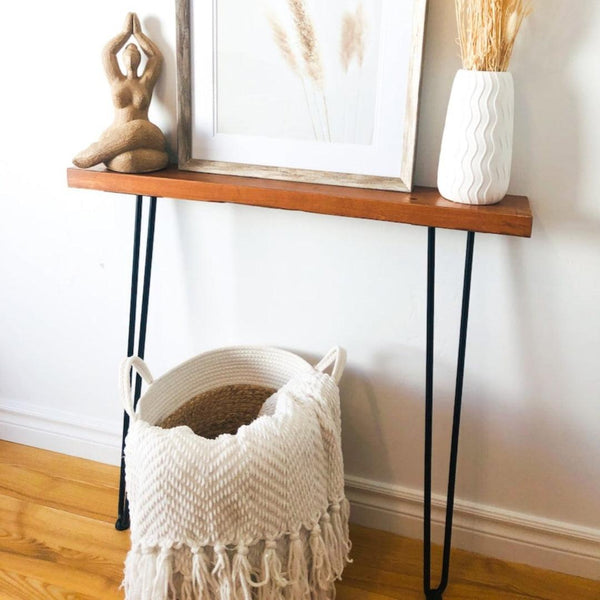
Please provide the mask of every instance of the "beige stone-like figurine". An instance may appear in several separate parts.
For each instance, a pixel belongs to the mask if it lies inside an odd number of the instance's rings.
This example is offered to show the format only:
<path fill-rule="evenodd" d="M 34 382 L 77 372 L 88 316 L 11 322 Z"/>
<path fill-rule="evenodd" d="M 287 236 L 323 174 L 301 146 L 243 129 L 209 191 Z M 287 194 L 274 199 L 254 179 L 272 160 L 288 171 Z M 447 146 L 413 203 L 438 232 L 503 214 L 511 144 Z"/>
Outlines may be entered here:
<path fill-rule="evenodd" d="M 160 73 L 163 57 L 157 46 L 142 32 L 139 20 L 135 13 L 128 13 L 123 31 L 111 40 L 103 49 L 103 63 L 110 84 L 115 112 L 114 122 L 101 136 L 99 140 L 77 155 L 72 161 L 77 167 L 88 168 L 103 162 L 110 170 L 129 173 L 140 173 L 154 171 L 166 167 L 168 160 L 165 137 L 159 128 L 148 120 L 148 112 L 153 90 Z M 127 73 L 122 73 L 116 56 L 131 36 L 135 38 L 148 59 L 143 73 L 139 77 L 137 72 L 141 61 L 141 54 L 136 44 L 129 43 L 123 52 L 122 58 Z"/>

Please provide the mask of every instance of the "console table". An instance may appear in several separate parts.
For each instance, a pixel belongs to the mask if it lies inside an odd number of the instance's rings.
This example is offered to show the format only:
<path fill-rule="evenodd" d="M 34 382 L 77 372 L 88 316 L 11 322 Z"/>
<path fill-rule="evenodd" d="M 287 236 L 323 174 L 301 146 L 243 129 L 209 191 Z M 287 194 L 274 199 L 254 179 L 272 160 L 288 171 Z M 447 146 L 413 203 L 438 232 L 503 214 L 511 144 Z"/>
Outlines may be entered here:
<path fill-rule="evenodd" d="M 223 202 L 418 225 L 427 227 L 427 283 L 424 490 L 424 534 L 423 579 L 425 597 L 429 600 L 441 599 L 448 583 L 460 421 L 475 233 L 483 233 L 531 237 L 532 215 L 528 199 L 522 196 L 507 196 L 501 203 L 490 206 L 471 206 L 452 203 L 444 199 L 433 188 L 417 188 L 411 193 L 394 192 L 254 178 L 185 172 L 172 167 L 149 174 L 121 174 L 102 169 L 83 170 L 72 168 L 67 169 L 68 186 L 72 187 L 135 195 L 136 199 L 127 355 L 144 357 L 157 201 L 157 197 L 214 202 Z M 449 464 L 449 472 L 441 581 L 435 588 L 431 586 L 431 480 L 432 456 L 434 336 L 435 245 L 436 228 L 467 231 L 454 409 Z M 137 353 L 135 348 L 142 214 L 144 195 L 150 198 Z M 128 508 L 125 491 L 123 454 L 121 460 L 121 475 L 116 528 L 122 530 L 129 528 Z M 141 379 L 138 375 L 136 381 L 134 403 L 141 396 Z M 129 427 L 129 417 L 124 413 L 123 430 L 123 444 Z"/>

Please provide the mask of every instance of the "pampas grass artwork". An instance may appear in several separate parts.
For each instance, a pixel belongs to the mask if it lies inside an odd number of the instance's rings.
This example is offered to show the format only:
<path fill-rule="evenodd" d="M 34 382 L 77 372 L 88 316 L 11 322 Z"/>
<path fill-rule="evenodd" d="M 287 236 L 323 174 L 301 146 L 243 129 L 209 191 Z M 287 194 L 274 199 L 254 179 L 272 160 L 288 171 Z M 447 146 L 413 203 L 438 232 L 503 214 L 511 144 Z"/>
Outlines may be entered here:
<path fill-rule="evenodd" d="M 471 70 L 501 72 L 507 71 L 512 54 L 516 38 L 524 19 L 532 10 L 531 0 L 455 0 L 460 49 L 464 69 Z"/>
<path fill-rule="evenodd" d="M 329 121 L 327 101 L 324 90 L 324 74 L 322 58 L 320 54 L 320 49 L 312 19 L 308 11 L 305 0 L 287 0 L 288 7 L 291 14 L 297 40 L 306 76 L 312 88 L 313 98 L 312 107 L 307 93 L 307 100 L 314 132 L 317 124 L 321 132 L 321 139 L 331 142 L 331 133 Z M 306 84 L 302 75 L 304 89 L 306 94 Z"/>
<path fill-rule="evenodd" d="M 331 137 L 327 112 L 327 106 L 324 91 L 324 78 L 322 62 L 313 23 L 308 13 L 304 0 L 288 0 L 288 4 L 292 17 L 295 33 L 295 44 L 277 18 L 271 14 L 268 17 L 274 40 L 287 66 L 301 81 L 315 139 L 331 141 Z"/>
<path fill-rule="evenodd" d="M 362 66 L 364 58 L 365 48 L 366 23 L 362 3 L 360 3 L 354 12 L 349 11 L 344 14 L 342 25 L 340 52 L 340 58 L 344 71 L 347 72 L 351 62 L 355 57 L 359 66 Z"/>
<path fill-rule="evenodd" d="M 362 2 L 356 6 L 354 11 L 349 10 L 344 13 L 342 20 L 340 43 L 340 62 L 347 79 L 347 85 L 350 89 L 347 93 L 348 97 L 354 96 L 353 106 L 345 105 L 344 112 L 344 140 L 356 139 L 359 115 L 361 106 L 362 70 L 365 54 L 367 25 Z M 352 64 L 356 64 L 356 73 L 350 73 Z M 348 112 L 354 113 L 354 117 L 349 119 Z"/>
<path fill-rule="evenodd" d="M 292 15 L 307 72 L 310 78 L 319 89 L 323 89 L 323 70 L 321 57 L 313 23 L 311 18 L 308 13 L 305 0 L 288 0 L 288 5 Z"/>
<path fill-rule="evenodd" d="M 311 107 L 304 77 L 293 50 L 288 36 L 285 30 L 273 15 L 269 15 L 268 17 L 274 40 L 278 48 L 288 67 L 301 81 L 306 103 L 308 108 L 314 138 L 318 140 L 318 136 L 314 118 L 311 111 Z"/>
<path fill-rule="evenodd" d="M 285 0 L 283 4 L 287 9 L 287 30 L 279 19 L 271 13 L 267 15 L 274 41 L 289 70 L 297 76 L 301 81 L 315 139 L 328 142 L 332 142 L 332 127 L 329 115 L 324 59 L 316 28 L 306 0 Z M 367 48 L 367 20 L 362 2 L 359 2 L 354 10 L 347 10 L 341 17 L 338 35 L 340 39 L 339 52 L 339 67 L 357 89 L 353 89 L 352 93 L 355 97 L 355 111 L 360 111 L 360 76 Z M 345 141 L 348 136 L 344 126 L 344 131 L 337 131 L 337 138 Z M 350 76 L 349 71 L 353 64 L 357 65 L 359 73 Z M 352 140 L 356 135 L 356 128 L 350 136 Z M 358 113 L 353 120 L 358 122 Z M 333 32 L 325 31 L 329 35 Z M 345 104 L 344 111 L 348 108 Z"/>
<path fill-rule="evenodd" d="M 289 38 L 285 30 L 273 15 L 269 15 L 268 17 L 274 40 L 279 49 L 281 54 L 291 71 L 298 75 L 301 73 L 295 56 L 291 46 Z"/>

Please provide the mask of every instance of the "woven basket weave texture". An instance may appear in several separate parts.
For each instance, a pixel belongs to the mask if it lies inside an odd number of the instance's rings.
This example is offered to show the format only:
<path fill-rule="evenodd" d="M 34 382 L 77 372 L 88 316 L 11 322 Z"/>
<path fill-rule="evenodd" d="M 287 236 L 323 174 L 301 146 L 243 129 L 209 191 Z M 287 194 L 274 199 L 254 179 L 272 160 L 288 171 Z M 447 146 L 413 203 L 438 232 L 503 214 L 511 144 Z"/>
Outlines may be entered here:
<path fill-rule="evenodd" d="M 132 420 L 125 451 L 128 499 L 130 503 L 132 547 L 126 562 L 124 586 L 127 600 L 169 600 L 173 598 L 211 600 L 324 600 L 335 597 L 334 581 L 341 576 L 350 548 L 348 533 L 348 507 L 344 488 L 338 379 L 341 374 L 339 350 L 333 356 L 336 362 L 332 376 L 322 372 L 328 362 L 314 367 L 296 355 L 278 349 L 243 347 L 219 350 L 195 357 L 153 382 L 145 363 L 134 358 L 124 363 L 121 379 L 123 398 Z M 131 406 L 130 367 L 134 366 L 150 384 L 135 412 Z"/>

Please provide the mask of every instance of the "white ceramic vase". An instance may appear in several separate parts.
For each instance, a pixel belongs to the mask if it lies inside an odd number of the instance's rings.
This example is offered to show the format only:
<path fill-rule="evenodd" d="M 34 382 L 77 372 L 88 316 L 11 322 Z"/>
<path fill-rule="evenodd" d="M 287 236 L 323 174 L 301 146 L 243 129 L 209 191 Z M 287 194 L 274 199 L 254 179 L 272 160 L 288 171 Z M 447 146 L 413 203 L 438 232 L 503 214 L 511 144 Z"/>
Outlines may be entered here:
<path fill-rule="evenodd" d="M 438 169 L 438 188 L 443 197 L 458 203 L 483 205 L 497 203 L 505 196 L 509 186 L 512 156 L 514 112 L 514 89 L 512 75 L 507 72 L 492 72 L 459 70 L 455 77 L 450 97 L 443 136 Z"/>

